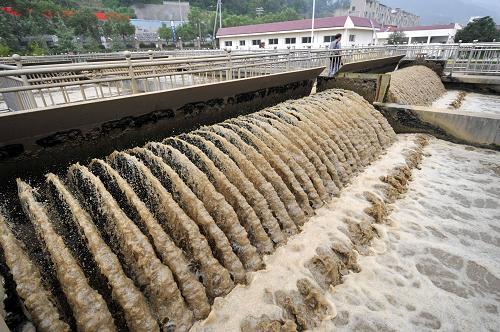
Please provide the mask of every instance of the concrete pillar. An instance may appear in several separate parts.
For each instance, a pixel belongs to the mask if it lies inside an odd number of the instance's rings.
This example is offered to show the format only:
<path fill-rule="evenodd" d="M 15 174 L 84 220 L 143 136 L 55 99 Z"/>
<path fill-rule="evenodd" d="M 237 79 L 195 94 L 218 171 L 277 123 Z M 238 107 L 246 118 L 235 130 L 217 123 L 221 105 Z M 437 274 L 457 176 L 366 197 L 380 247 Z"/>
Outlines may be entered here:
<path fill-rule="evenodd" d="M 131 87 L 133 95 L 134 94 L 138 93 L 138 89 L 137 84 L 135 77 L 135 72 L 134 74 L 133 66 L 131 58 L 131 52 L 129 51 L 125 51 L 124 54 L 128 67 L 129 72 L 129 76 L 131 83 Z"/>
<path fill-rule="evenodd" d="M 412 37 L 409 37 L 408 42 L 408 44 L 411 44 L 412 40 Z"/>
<path fill-rule="evenodd" d="M 28 109 L 37 107 L 37 104 L 33 94 L 33 90 L 27 90 L 26 92 L 27 98 L 28 96 L 29 105 L 25 105 L 21 100 L 21 98 L 19 98 L 20 92 L 15 92 L 17 98 L 18 96 L 19 108 L 21 110 Z M 23 67 L 22 62 L 22 58 L 21 56 L 17 54 L 13 54 L 12 57 L 16 65 L 17 69 L 22 69 Z M 30 86 L 30 84 L 26 75 L 21 75 L 23 86 Z"/>
<path fill-rule="evenodd" d="M 427 44 L 430 44 L 431 40 L 431 38 L 433 37 L 429 36 L 428 35 Z"/>

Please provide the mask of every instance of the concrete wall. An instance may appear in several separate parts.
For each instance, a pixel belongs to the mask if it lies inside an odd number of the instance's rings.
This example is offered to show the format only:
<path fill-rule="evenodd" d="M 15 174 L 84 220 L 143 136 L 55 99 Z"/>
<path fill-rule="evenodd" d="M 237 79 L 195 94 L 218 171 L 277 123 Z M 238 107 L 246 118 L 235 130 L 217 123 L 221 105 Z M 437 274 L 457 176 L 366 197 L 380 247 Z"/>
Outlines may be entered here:
<path fill-rule="evenodd" d="M 444 68 L 446 64 L 446 60 L 427 60 L 423 59 L 409 60 L 402 59 L 398 67 L 398 69 L 402 69 L 413 66 L 425 66 L 431 69 L 439 76 L 443 76 Z"/>
<path fill-rule="evenodd" d="M 70 163 L 80 161 L 85 162 L 88 158 L 104 156 L 117 149 L 121 150 L 144 144 L 151 140 L 157 140 L 204 125 L 212 124 L 236 116 L 249 113 L 280 102 L 309 95 L 316 77 L 325 67 L 311 69 L 204 85 L 109 99 L 99 102 L 76 103 L 68 106 L 32 111 L 21 111 L 0 116 L 0 172 L 2 180 L 12 180 L 14 176 L 30 176 L 56 170 Z"/>
<path fill-rule="evenodd" d="M 391 76 L 383 73 L 391 72 L 395 69 L 403 56 L 392 56 L 379 59 L 355 62 L 344 65 L 338 73 L 333 77 L 319 76 L 317 80 L 317 91 L 320 92 L 328 89 L 332 89 L 336 88 L 354 91 L 359 94 L 371 103 L 378 100 L 379 94 L 382 94 L 382 101 L 385 94 Z"/>
<path fill-rule="evenodd" d="M 500 150 L 500 116 L 491 114 L 487 114 L 451 111 L 425 107 L 375 103 L 376 106 L 379 110 L 386 118 L 397 133 L 429 133 L 439 138 L 459 143 Z"/>
<path fill-rule="evenodd" d="M 327 77 L 322 76 L 318 77 L 317 90 L 319 92 L 329 89 L 343 89 L 353 91 L 360 95 L 369 102 L 372 103 L 376 101 L 377 85 L 377 79 L 370 77 Z"/>

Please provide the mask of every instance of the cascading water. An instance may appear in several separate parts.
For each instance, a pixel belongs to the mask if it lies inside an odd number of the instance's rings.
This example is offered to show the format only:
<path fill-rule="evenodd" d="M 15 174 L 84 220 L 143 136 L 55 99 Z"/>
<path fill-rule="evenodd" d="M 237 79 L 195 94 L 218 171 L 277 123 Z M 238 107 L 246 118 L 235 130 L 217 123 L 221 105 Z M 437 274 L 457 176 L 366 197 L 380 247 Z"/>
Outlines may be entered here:
<path fill-rule="evenodd" d="M 98 331 L 125 329 L 133 331 L 188 330 L 195 320 L 207 318 L 215 298 L 228 294 L 236 285 L 247 283 L 247 273 L 264 267 L 263 256 L 272 252 L 300 230 L 309 216 L 345 186 L 355 174 L 376 159 L 395 138 L 394 132 L 384 119 L 360 97 L 348 91 L 332 90 L 299 100 L 291 101 L 254 113 L 168 139 L 161 143 L 151 142 L 144 147 L 114 153 L 104 160 L 93 160 L 88 167 L 76 164 L 70 167 L 66 178 L 49 173 L 45 183 L 34 189 L 23 181 L 18 181 L 19 200 L 54 268 L 52 272 L 60 284 L 67 303 L 63 305 L 46 285 L 39 272 L 42 268 L 25 250 L 22 242 L 10 229 L 16 225 L 14 213 L 0 212 L 0 243 L 6 263 L 17 286 L 17 293 L 35 325 L 42 331 L 68 331 L 71 325 L 60 306 L 67 305 L 79 331 Z M 93 263 L 109 291 L 103 291 L 85 270 L 83 258 Z M 86 246 L 86 255 L 75 255 L 72 239 Z M 62 224 L 77 230 L 70 236 L 65 233 Z"/>

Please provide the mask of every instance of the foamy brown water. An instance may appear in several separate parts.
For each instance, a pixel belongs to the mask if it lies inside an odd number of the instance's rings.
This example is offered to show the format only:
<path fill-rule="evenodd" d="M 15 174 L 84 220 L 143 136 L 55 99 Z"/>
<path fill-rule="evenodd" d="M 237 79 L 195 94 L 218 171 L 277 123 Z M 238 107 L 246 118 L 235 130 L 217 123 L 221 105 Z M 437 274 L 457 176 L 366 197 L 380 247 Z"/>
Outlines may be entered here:
<path fill-rule="evenodd" d="M 316 329 L 321 331 L 326 330 L 364 331 L 457 330 L 498 331 L 500 327 L 497 317 L 500 304 L 500 189 L 500 153 L 457 145 L 432 138 L 424 153 L 421 169 L 413 171 L 413 181 L 409 183 L 409 191 L 393 204 L 389 204 L 389 225 L 374 225 L 380 236 L 358 254 L 357 262 L 362 271 L 358 273 L 350 272 L 342 277 L 343 283 L 323 292 L 324 297 L 331 307 L 334 318 L 327 317 Z M 361 222 L 368 220 L 364 211 L 369 205 L 363 194 L 367 190 L 381 197 L 383 188 L 379 177 L 404 162 L 404 153 L 415 148 L 414 135 L 399 135 L 397 141 L 382 158 L 370 166 L 347 187 L 338 198 L 317 211 L 317 215 L 306 224 L 302 233 L 295 236 L 273 254 L 264 258 L 267 269 L 252 273 L 250 286 L 239 285 L 224 299 L 217 299 L 210 315 L 205 321 L 196 323 L 192 331 L 238 330 L 243 322 L 266 315 L 269 319 L 283 322 L 286 316 L 273 295 L 277 291 L 292 291 L 297 288 L 296 282 L 302 278 L 313 280 L 311 273 L 305 266 L 316 253 L 317 248 L 339 244 L 352 245 L 345 219 Z"/>
<path fill-rule="evenodd" d="M 25 280 L 18 274 L 12 275 L 15 281 L 28 285 L 35 284 L 39 294 L 54 295 L 57 312 L 65 323 L 82 331 L 109 330 L 188 330 L 195 320 L 207 318 L 213 299 L 227 295 L 237 285 L 247 284 L 252 273 L 265 267 L 263 257 L 286 243 L 287 239 L 301 231 L 301 226 L 345 186 L 351 179 L 379 156 L 395 140 L 395 133 L 382 116 L 359 96 L 349 91 L 333 90 L 295 101 L 290 101 L 253 114 L 228 120 L 218 126 L 206 127 L 177 137 L 112 154 L 104 160 L 95 160 L 89 165 L 72 164 L 65 176 L 48 175 L 46 183 L 33 186 L 18 179 L 18 197 L 27 218 L 5 211 L 6 224 L 18 231 L 23 223 L 31 223 L 36 231 L 23 237 L 54 267 L 38 266 L 45 278 L 51 278 L 53 286 L 45 283 L 41 275 L 34 275 Z M 306 321 L 297 318 L 297 323 L 305 327 L 317 326 L 317 320 L 334 316 L 331 307 L 312 280 L 300 279 L 294 292 L 277 292 L 281 307 L 302 312 Z M 26 269 L 33 257 L 21 247 L 10 246 L 7 238 L 0 237 L 0 247 L 27 255 L 26 265 L 14 259 L 7 262 L 10 270 Z M 31 312 L 39 311 L 51 303 L 43 299 L 27 309 Z M 345 264 L 354 257 L 348 247 L 335 249 L 338 254 L 349 258 Z M 21 301 L 26 301 L 27 294 L 18 294 Z"/>
<path fill-rule="evenodd" d="M 453 109 L 459 112 L 463 111 L 467 112 L 486 113 L 500 115 L 500 95 L 471 92 L 467 92 L 459 90 L 448 90 L 443 96 L 435 101 L 432 105 L 433 107 L 449 109 Z M 453 106 L 454 102 L 459 99 L 460 94 L 464 94 L 463 99 L 457 107 Z"/>
<path fill-rule="evenodd" d="M 47 183 L 35 186 L 18 179 L 19 199 L 27 218 L 6 211 L 0 235 L 0 245 L 7 254 L 6 264 L 18 286 L 17 294 L 39 329 L 118 330 L 160 330 L 176 331 L 197 330 L 331 330 L 336 326 L 348 330 L 406 330 L 444 327 L 451 329 L 496 327 L 489 316 L 496 313 L 499 295 L 498 261 L 498 201 L 499 153 L 453 145 L 420 135 L 397 136 L 384 118 L 365 101 L 350 91 L 332 90 L 299 100 L 285 103 L 172 138 L 112 154 L 104 160 L 94 160 L 87 166 L 77 164 L 70 167 L 66 176 L 47 175 Z M 48 261 L 44 264 L 22 245 L 28 243 Z M 35 231 L 31 236 L 26 223 L 31 223 Z"/>

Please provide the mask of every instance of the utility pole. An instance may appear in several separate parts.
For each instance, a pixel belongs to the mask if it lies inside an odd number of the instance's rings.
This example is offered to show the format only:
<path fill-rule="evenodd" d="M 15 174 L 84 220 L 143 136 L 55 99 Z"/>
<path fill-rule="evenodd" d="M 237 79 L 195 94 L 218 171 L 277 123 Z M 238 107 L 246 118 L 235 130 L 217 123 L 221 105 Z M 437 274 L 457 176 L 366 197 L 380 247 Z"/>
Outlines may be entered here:
<path fill-rule="evenodd" d="M 180 0 L 178 0 L 179 12 L 180 18 L 180 22 L 183 23 L 182 10 L 181 4 Z"/>
<path fill-rule="evenodd" d="M 220 21 L 219 28 L 222 28 L 222 0 L 217 1 L 219 2 L 219 19 Z"/>
<path fill-rule="evenodd" d="M 314 33 L 315 15 L 315 4 L 316 0 L 313 0 L 312 18 L 311 31 L 311 47 L 313 47 L 314 39 Z"/>
<path fill-rule="evenodd" d="M 222 0 L 217 0 L 216 10 L 214 24 L 213 38 L 214 48 L 216 44 L 217 20 L 219 19 L 219 28 L 222 28 Z"/>

